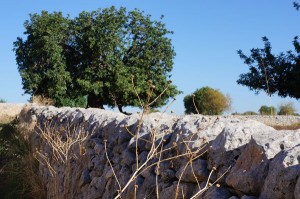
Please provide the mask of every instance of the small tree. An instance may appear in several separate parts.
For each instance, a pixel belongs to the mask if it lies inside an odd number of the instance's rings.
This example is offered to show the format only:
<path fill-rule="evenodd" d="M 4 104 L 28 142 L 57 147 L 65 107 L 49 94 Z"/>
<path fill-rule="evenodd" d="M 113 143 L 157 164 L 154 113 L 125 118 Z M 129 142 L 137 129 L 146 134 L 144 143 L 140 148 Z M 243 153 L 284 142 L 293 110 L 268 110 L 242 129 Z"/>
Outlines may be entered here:
<path fill-rule="evenodd" d="M 283 103 L 279 106 L 279 110 L 278 115 L 295 115 L 296 111 L 296 110 L 293 103 L 291 102 L 287 102 L 289 103 Z"/>
<path fill-rule="evenodd" d="M 243 115 L 258 115 L 256 112 L 252 111 L 247 111 L 242 114 Z"/>
<path fill-rule="evenodd" d="M 200 114 L 209 115 L 219 115 L 223 113 L 224 111 L 229 110 L 231 104 L 231 100 L 229 96 L 226 96 L 219 91 L 211 88 L 209 87 L 202 87 L 201 89 L 197 89 L 192 95 L 189 95 L 185 96 L 184 100 L 185 112 L 186 114 L 195 113 L 195 114 L 199 112 Z"/>
<path fill-rule="evenodd" d="M 5 100 L 1 98 L 0 99 L 0 103 L 6 103 L 6 100 Z"/>
<path fill-rule="evenodd" d="M 236 82 L 241 85 L 246 86 L 251 90 L 255 91 L 256 94 L 260 92 L 260 91 L 264 91 L 270 96 L 274 94 L 277 94 L 282 97 L 286 97 L 288 96 L 296 99 L 300 99 L 300 80 L 300 43 L 298 37 L 295 37 L 293 42 L 294 50 L 290 50 L 286 52 L 275 55 L 272 51 L 271 43 L 269 41 L 267 37 L 263 37 L 264 48 L 254 48 L 250 50 L 250 55 L 247 55 L 242 52 L 242 50 L 237 50 L 240 57 L 249 68 L 249 72 L 241 74 Z M 292 3 L 296 9 L 299 10 L 300 4 L 296 2 Z"/>
<path fill-rule="evenodd" d="M 276 113 L 276 108 L 272 106 L 269 107 L 269 106 L 264 105 L 260 107 L 259 112 L 261 115 L 275 115 Z"/>

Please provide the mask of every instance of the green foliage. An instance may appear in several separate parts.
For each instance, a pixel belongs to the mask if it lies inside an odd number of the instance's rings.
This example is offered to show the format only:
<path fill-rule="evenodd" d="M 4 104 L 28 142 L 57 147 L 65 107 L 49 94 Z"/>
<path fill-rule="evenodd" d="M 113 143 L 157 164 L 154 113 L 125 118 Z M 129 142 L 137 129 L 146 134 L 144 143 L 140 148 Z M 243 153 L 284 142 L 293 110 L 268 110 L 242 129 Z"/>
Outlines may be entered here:
<path fill-rule="evenodd" d="M 6 100 L 5 100 L 1 98 L 0 99 L 0 103 L 6 103 Z"/>
<path fill-rule="evenodd" d="M 237 51 L 240 57 L 249 68 L 249 73 L 241 74 L 236 83 L 249 87 L 250 90 L 254 90 L 257 94 L 260 91 L 265 91 L 269 95 L 278 94 L 279 96 L 286 97 L 288 96 L 293 98 L 300 99 L 300 80 L 300 44 L 297 37 L 295 37 L 293 43 L 295 51 L 289 51 L 276 55 L 272 54 L 271 49 L 271 45 L 267 37 L 263 37 L 264 48 L 254 48 L 249 51 L 251 52 L 250 56 L 245 55 L 241 50 Z M 294 6 L 298 11 L 300 7 L 298 3 L 294 2 Z"/>
<path fill-rule="evenodd" d="M 172 34 L 161 21 L 152 20 L 150 15 L 146 15 L 138 10 L 127 12 L 125 8 L 116 9 L 115 7 L 89 12 L 82 12 L 75 18 L 63 17 L 61 13 L 50 14 L 43 11 L 41 15 L 35 14 L 31 16 L 30 21 L 25 22 L 27 41 L 20 38 L 14 43 L 16 55 L 25 93 L 45 96 L 53 98 L 57 106 L 80 104 L 85 95 L 88 107 L 102 107 L 106 105 L 113 107 L 117 106 L 121 111 L 123 106 L 141 106 L 133 87 L 132 80 L 141 99 L 147 99 L 149 92 L 149 79 L 155 87 L 151 96 L 154 99 L 162 93 L 167 86 L 168 88 L 150 108 L 155 108 L 166 104 L 168 99 L 180 93 L 175 86 L 169 82 L 170 74 L 173 67 L 173 60 L 175 53 L 168 35 Z"/>
<path fill-rule="evenodd" d="M 300 4 L 297 2 L 293 2 L 293 5 L 296 10 L 299 10 L 300 8 Z"/>
<path fill-rule="evenodd" d="M 30 20 L 25 21 L 24 26 L 26 30 L 23 34 L 27 35 L 27 39 L 23 40 L 22 38 L 18 37 L 16 42 L 14 42 L 14 49 L 16 53 L 16 59 L 18 67 L 22 80 L 23 88 L 26 94 L 35 95 L 39 95 L 54 99 L 55 100 L 67 95 L 68 85 L 72 85 L 70 73 L 67 69 L 67 58 L 64 53 L 69 42 L 70 19 L 66 18 L 59 12 L 54 12 L 53 14 L 43 11 L 41 15 L 35 14 L 30 15 Z"/>
<path fill-rule="evenodd" d="M 33 172 L 38 172 L 38 164 L 32 165 L 27 161 L 29 156 L 30 150 L 30 145 L 28 141 L 18 132 L 13 121 L 13 123 L 6 124 L 0 124 L 0 180 L 0 192 L 1 198 L 7 199 L 16 198 L 25 199 L 34 198 L 30 191 L 38 187 L 30 187 L 29 181 L 34 178 Z M 37 194 L 41 197 L 42 192 Z M 35 160 L 34 159 L 31 155 L 31 160 Z M 34 170 L 30 170 L 34 168 Z"/>
<path fill-rule="evenodd" d="M 279 106 L 279 110 L 278 115 L 294 115 L 296 114 L 296 110 L 293 103 L 291 102 L 287 102 L 289 103 L 283 103 Z"/>
<path fill-rule="evenodd" d="M 259 114 L 253 111 L 247 111 L 242 114 L 243 115 L 257 115 Z"/>
<path fill-rule="evenodd" d="M 238 84 L 244 85 L 255 91 L 257 93 L 261 90 L 265 91 L 269 96 L 276 93 L 280 96 L 284 97 L 289 96 L 298 99 L 300 98 L 300 87 L 298 86 L 300 83 L 300 57 L 298 54 L 300 51 L 300 45 L 296 37 L 294 43 L 296 55 L 289 51 L 285 54 L 281 52 L 278 56 L 272 54 L 271 49 L 271 44 L 265 36 L 263 40 L 265 44 L 264 48 L 260 49 L 259 48 L 251 49 L 251 56 L 246 56 L 240 49 L 238 52 L 239 55 L 249 67 L 249 73 L 241 74 L 239 79 L 237 81 Z"/>
<path fill-rule="evenodd" d="M 156 113 L 161 112 L 159 110 L 155 109 L 151 109 L 150 108 L 149 113 Z"/>
<path fill-rule="evenodd" d="M 186 95 L 184 99 L 185 113 L 188 114 L 192 113 L 196 114 L 198 110 L 200 114 L 209 115 L 219 115 L 223 113 L 224 111 L 229 110 L 231 102 L 230 97 L 228 96 L 223 95 L 220 91 L 213 89 L 209 87 L 202 87 L 201 89 L 197 89 L 192 95 Z M 194 101 L 193 103 L 193 99 L 194 97 Z"/>
<path fill-rule="evenodd" d="M 276 115 L 276 108 L 272 106 L 269 107 L 269 106 L 264 105 L 260 107 L 259 112 L 261 115 Z"/>

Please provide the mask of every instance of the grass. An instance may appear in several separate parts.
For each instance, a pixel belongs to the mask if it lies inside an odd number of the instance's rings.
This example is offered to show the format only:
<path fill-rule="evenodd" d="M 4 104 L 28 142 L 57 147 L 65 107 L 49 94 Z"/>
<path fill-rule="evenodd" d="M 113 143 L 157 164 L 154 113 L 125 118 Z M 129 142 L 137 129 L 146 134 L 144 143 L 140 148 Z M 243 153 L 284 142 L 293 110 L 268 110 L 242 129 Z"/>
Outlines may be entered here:
<path fill-rule="evenodd" d="M 300 129 L 300 123 L 294 123 L 296 124 L 286 125 L 274 125 L 270 127 L 272 127 L 277 130 L 295 130 Z"/>
<path fill-rule="evenodd" d="M 25 140 L 16 126 L 16 124 L 14 121 L 9 123 L 0 123 L 0 194 L 1 198 L 6 199 L 12 199 L 16 198 L 20 199 L 39 198 L 43 198 L 43 192 L 40 188 L 42 184 L 40 180 L 39 182 L 36 174 L 38 171 L 38 166 L 37 162 L 30 153 L 31 151 L 29 142 Z"/>
<path fill-rule="evenodd" d="M 9 116 L 5 115 L 0 115 L 0 125 L 8 124 L 9 123 L 14 122 L 12 121 L 16 118 L 14 117 Z"/>

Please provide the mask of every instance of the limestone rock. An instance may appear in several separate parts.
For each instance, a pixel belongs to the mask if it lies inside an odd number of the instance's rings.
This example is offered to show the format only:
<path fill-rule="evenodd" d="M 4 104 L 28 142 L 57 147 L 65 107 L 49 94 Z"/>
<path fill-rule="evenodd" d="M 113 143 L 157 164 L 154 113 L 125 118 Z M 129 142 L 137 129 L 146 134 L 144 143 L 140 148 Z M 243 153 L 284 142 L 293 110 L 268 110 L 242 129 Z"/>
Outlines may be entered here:
<path fill-rule="evenodd" d="M 187 182 L 191 182 L 195 183 L 197 182 L 201 182 L 207 179 L 209 175 L 209 171 L 207 168 L 207 162 L 206 160 L 198 159 L 194 161 L 187 166 L 181 166 L 179 170 L 176 173 L 176 177 L 182 181 Z"/>
<path fill-rule="evenodd" d="M 210 187 L 205 193 L 204 191 L 203 198 L 208 199 L 227 199 L 231 197 L 231 195 L 228 190 L 222 187 L 218 187 L 214 185 L 215 186 Z M 200 196 L 199 198 L 201 198 Z"/>
<path fill-rule="evenodd" d="M 264 125 L 255 121 L 248 121 L 231 124 L 227 126 L 217 138 L 212 143 L 209 153 L 209 168 L 216 167 L 218 172 L 217 175 L 218 177 L 224 174 L 229 167 L 233 167 L 225 177 L 227 184 L 238 190 L 251 195 L 259 196 L 265 179 L 268 174 L 269 161 L 284 148 L 289 148 L 295 146 L 298 142 L 300 134 L 290 131 L 277 131 L 270 127 Z"/>
<path fill-rule="evenodd" d="M 244 195 L 244 196 L 241 197 L 241 199 L 259 199 L 257 197 Z"/>
<path fill-rule="evenodd" d="M 178 199 L 189 198 L 191 197 L 196 185 L 192 183 L 187 183 L 183 182 L 179 184 L 178 185 L 178 181 L 175 181 L 171 186 L 166 188 L 162 190 L 159 196 L 161 198 L 176 198 Z"/>
<path fill-rule="evenodd" d="M 295 196 L 299 197 L 299 192 L 295 189 L 297 182 L 298 178 L 300 175 L 300 145 L 298 145 L 288 150 L 284 150 L 277 154 L 271 162 L 268 175 L 265 181 L 264 187 L 260 197 L 262 199 L 275 198 L 273 199 L 280 198 L 287 198 L 285 199 L 294 198 Z"/>
<path fill-rule="evenodd" d="M 87 184 L 91 182 L 90 174 L 89 176 L 89 170 L 87 169 L 85 169 L 82 173 L 80 180 L 80 186 L 85 186 L 83 185 Z"/>
<path fill-rule="evenodd" d="M 136 170 L 136 151 L 138 154 L 139 166 L 148 161 L 144 168 L 139 172 L 121 195 L 125 199 L 135 198 L 135 190 L 138 198 L 157 198 L 157 194 L 162 198 L 189 198 L 205 186 L 209 173 L 214 169 L 209 180 L 213 182 L 231 168 L 218 182 L 218 186 L 214 185 L 197 198 L 225 199 L 250 198 L 259 198 L 264 199 L 275 198 L 293 198 L 300 199 L 300 170 L 299 166 L 300 156 L 300 131 L 277 131 L 261 123 L 243 117 L 227 116 L 210 116 L 194 115 L 180 116 L 168 115 L 159 113 L 144 115 L 142 122 L 140 113 L 129 116 L 104 110 L 73 108 L 65 107 L 61 108 L 33 106 L 22 110 L 20 117 L 20 121 L 31 126 L 30 140 L 33 148 L 39 151 L 45 158 L 50 160 L 51 167 L 58 173 L 54 178 L 45 164 L 39 164 L 40 176 L 48 189 L 47 198 L 53 198 L 58 197 L 53 183 L 58 182 L 63 185 L 64 179 L 68 179 L 66 172 L 66 165 L 53 160 L 53 146 L 40 137 L 41 132 L 47 128 L 61 135 L 60 143 L 66 144 L 66 132 L 70 131 L 74 139 L 81 133 L 87 136 L 84 141 L 74 142 L 70 149 L 69 169 L 71 178 L 69 193 L 69 198 L 112 198 L 116 196 L 121 187 L 127 185 L 128 181 Z M 66 190 L 64 186 L 59 186 L 57 190 L 61 197 Z M 188 162 L 194 157 L 198 157 L 192 163 Z M 136 138 L 136 133 L 139 128 L 138 142 Z"/>

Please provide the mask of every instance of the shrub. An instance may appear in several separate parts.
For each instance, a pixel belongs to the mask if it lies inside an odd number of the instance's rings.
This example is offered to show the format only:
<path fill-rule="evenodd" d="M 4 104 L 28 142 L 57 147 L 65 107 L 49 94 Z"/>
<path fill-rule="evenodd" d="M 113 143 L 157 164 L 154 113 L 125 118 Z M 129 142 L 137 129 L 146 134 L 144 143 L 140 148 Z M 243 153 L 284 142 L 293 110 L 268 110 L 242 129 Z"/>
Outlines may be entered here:
<path fill-rule="evenodd" d="M 5 199 L 14 198 L 26 199 L 33 198 L 45 198 L 45 189 L 44 185 L 38 175 L 37 175 L 39 167 L 37 160 L 33 156 L 31 147 L 28 140 L 23 135 L 24 131 L 18 128 L 16 122 L 14 121 L 7 124 L 0 124 L 0 194 L 1 198 Z"/>
<path fill-rule="evenodd" d="M 6 100 L 5 100 L 1 98 L 0 99 L 0 103 L 6 103 Z"/>
<path fill-rule="evenodd" d="M 257 115 L 259 114 L 253 111 L 247 111 L 242 114 L 244 115 Z"/>
<path fill-rule="evenodd" d="M 219 115 L 223 113 L 225 111 L 230 109 L 231 100 L 229 96 L 226 96 L 223 94 L 218 90 L 213 89 L 209 87 L 202 87 L 201 89 L 197 89 L 192 95 L 189 95 L 185 96 L 184 101 L 184 105 L 186 109 L 185 112 L 187 114 L 193 113 L 197 113 L 207 115 Z"/>
<path fill-rule="evenodd" d="M 279 106 L 279 110 L 278 115 L 294 115 L 296 114 L 296 110 L 293 103 L 291 102 L 287 102 L 289 103 L 283 103 Z"/>
<path fill-rule="evenodd" d="M 276 108 L 272 106 L 269 107 L 269 106 L 264 105 L 260 107 L 259 112 L 261 115 L 276 115 Z"/>

